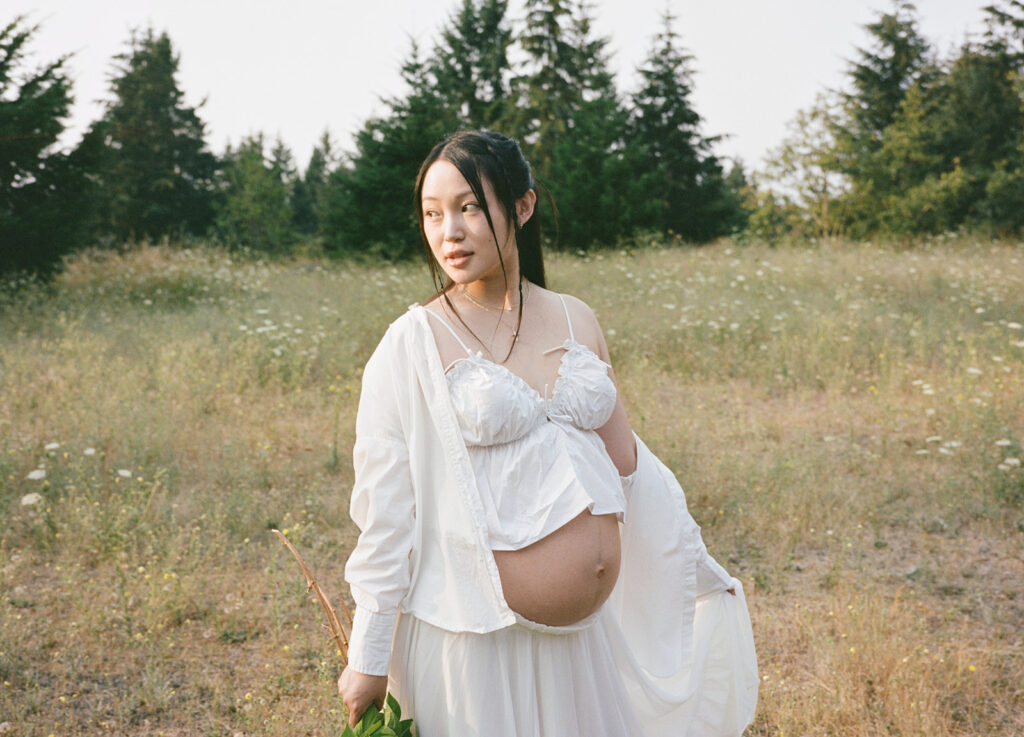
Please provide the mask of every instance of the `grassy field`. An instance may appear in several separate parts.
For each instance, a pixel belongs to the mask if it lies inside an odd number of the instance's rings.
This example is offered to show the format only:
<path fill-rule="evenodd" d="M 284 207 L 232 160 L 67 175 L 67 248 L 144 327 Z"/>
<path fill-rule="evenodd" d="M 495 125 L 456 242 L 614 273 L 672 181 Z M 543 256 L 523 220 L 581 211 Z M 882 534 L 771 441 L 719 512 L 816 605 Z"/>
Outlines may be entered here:
<path fill-rule="evenodd" d="M 745 583 L 752 611 L 762 678 L 759 712 L 749 736 L 1021 735 L 1024 724 L 1024 247 L 950 239 L 905 252 L 849 243 L 786 251 L 725 243 L 697 250 L 657 249 L 548 259 L 551 286 L 589 301 L 602 321 L 633 427 L 678 475 L 713 554 Z M 361 367 L 390 320 L 431 291 L 423 265 L 369 267 L 311 262 L 268 264 L 208 252 L 145 248 L 123 255 L 80 256 L 52 286 L 0 292 L 0 721 L 6 735 L 333 735 L 344 722 L 334 685 L 340 666 L 295 564 L 268 529 L 285 528 L 334 596 L 343 592 L 342 567 L 355 537 L 347 512 L 353 427 Z"/>

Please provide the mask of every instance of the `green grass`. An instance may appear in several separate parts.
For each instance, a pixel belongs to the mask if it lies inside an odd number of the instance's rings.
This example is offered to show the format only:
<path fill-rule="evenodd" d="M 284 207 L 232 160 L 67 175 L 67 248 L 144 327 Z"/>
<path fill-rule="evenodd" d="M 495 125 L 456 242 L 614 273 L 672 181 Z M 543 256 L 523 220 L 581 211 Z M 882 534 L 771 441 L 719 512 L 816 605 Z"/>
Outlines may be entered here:
<path fill-rule="evenodd" d="M 748 589 L 764 683 L 754 735 L 1015 735 L 1024 730 L 1022 579 L 1024 568 L 1024 351 L 1024 248 L 956 239 L 905 251 L 842 243 L 804 249 L 733 245 L 548 257 L 550 287 L 580 296 L 594 308 L 605 329 L 627 411 L 635 429 L 680 478 L 712 552 Z M 344 720 L 334 686 L 339 666 L 297 568 L 268 529 L 284 527 L 332 594 L 343 594 L 342 568 L 355 536 L 347 514 L 351 446 L 361 367 L 391 319 L 431 292 L 426 267 L 234 260 L 225 253 L 161 248 L 80 256 L 52 286 L 29 285 L 0 294 L 0 671 L 0 717 L 17 734 L 339 734 Z"/>

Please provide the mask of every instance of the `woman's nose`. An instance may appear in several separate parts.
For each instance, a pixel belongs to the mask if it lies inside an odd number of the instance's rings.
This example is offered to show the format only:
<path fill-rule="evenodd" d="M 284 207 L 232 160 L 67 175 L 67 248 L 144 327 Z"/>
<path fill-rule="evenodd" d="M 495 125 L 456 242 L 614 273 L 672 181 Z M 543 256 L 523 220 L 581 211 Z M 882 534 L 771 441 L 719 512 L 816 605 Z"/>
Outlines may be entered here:
<path fill-rule="evenodd" d="M 464 230 L 461 217 L 456 216 L 452 216 L 445 219 L 444 230 L 444 237 L 446 241 L 453 242 L 461 240 L 464 236 Z"/>

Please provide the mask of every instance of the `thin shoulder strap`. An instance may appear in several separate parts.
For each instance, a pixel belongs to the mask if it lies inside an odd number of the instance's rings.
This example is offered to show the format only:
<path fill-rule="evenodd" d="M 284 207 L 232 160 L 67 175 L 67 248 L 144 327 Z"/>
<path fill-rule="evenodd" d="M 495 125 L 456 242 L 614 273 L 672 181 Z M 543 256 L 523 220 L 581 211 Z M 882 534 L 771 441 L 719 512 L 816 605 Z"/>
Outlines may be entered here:
<path fill-rule="evenodd" d="M 458 342 L 462 348 L 466 351 L 468 355 L 472 355 L 472 353 L 448 322 L 448 321 L 428 308 L 423 308 L 428 314 L 432 315 L 439 320 L 442 325 L 449 330 L 449 331 Z"/>
<path fill-rule="evenodd" d="M 566 303 L 563 295 L 559 293 L 559 297 L 562 303 L 565 313 L 568 326 L 570 340 L 575 341 L 574 334 L 571 321 Z"/>

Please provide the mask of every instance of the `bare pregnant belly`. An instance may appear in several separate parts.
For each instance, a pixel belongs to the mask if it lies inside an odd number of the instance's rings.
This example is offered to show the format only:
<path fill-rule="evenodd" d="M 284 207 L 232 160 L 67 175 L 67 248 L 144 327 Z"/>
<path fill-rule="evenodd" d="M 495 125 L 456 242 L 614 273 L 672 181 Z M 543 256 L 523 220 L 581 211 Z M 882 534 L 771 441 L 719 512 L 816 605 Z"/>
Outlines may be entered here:
<path fill-rule="evenodd" d="M 611 593 L 619 572 L 621 549 L 617 520 L 614 514 L 595 515 L 586 511 L 546 537 L 524 548 L 514 551 L 493 551 L 499 572 L 505 599 L 510 608 L 529 620 L 553 626 L 562 626 L 574 623 L 597 611 Z"/>

